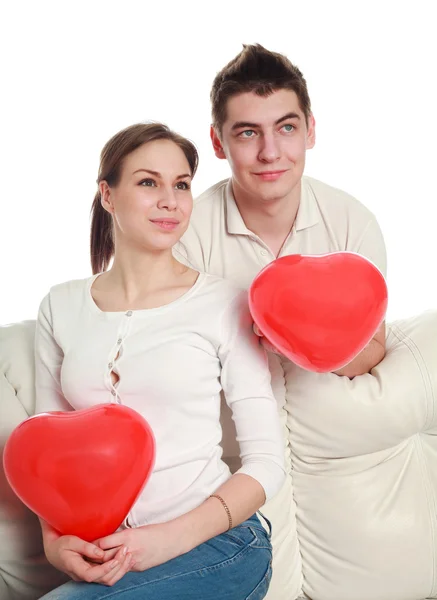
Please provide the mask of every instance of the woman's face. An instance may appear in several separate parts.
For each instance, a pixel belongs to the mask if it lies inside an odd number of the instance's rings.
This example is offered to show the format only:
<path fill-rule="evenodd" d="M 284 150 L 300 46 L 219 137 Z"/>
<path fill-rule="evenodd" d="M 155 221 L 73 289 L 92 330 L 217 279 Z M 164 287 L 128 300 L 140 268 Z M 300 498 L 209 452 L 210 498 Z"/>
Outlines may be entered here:
<path fill-rule="evenodd" d="M 124 159 L 120 180 L 116 186 L 110 188 L 105 181 L 100 183 L 103 207 L 113 215 L 116 243 L 140 248 L 151 251 L 160 251 L 172 248 L 187 229 L 192 209 L 191 177 L 189 164 L 184 153 L 177 144 L 168 140 L 157 140 L 142 145 Z"/>

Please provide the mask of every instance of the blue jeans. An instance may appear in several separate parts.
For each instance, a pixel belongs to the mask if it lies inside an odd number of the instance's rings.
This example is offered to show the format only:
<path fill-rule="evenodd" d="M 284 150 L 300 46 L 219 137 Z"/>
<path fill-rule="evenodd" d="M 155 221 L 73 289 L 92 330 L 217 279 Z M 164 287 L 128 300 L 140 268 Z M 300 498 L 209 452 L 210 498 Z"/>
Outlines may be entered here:
<path fill-rule="evenodd" d="M 272 557 L 270 534 L 266 533 L 257 516 L 253 515 L 250 519 L 228 531 L 202 544 L 191 551 L 165 563 L 142 572 L 129 572 L 119 581 L 111 587 L 85 582 L 69 582 L 47 594 L 40 600 L 100 600 L 104 599 L 119 600 L 260 600 L 264 598 L 268 589 L 272 573 L 271 561 Z"/>

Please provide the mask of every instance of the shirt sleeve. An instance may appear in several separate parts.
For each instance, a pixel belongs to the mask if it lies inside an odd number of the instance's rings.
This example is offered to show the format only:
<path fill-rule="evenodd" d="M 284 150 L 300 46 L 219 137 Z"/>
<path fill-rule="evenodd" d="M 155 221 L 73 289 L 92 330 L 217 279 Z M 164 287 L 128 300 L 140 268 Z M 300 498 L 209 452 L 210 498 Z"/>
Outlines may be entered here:
<path fill-rule="evenodd" d="M 235 423 L 242 466 L 237 472 L 251 476 L 261 484 L 268 500 L 278 492 L 285 478 L 284 453 L 284 445 L 278 407 L 272 391 L 269 367 L 266 354 L 252 328 L 253 322 L 249 311 L 246 292 L 241 292 L 223 313 L 221 324 L 222 342 L 219 348 L 219 358 L 221 362 L 221 384 L 224 391 L 226 401 L 232 411 L 232 417 Z"/>
<path fill-rule="evenodd" d="M 203 248 L 198 234 L 191 223 L 187 230 L 179 242 L 173 247 L 173 254 L 175 258 L 187 266 L 192 268 L 201 272 L 206 272 L 206 262 Z"/>
<path fill-rule="evenodd" d="M 374 217 L 368 224 L 365 230 L 356 252 L 372 261 L 379 269 L 386 279 L 387 273 L 387 257 L 386 248 L 381 228 Z"/>
<path fill-rule="evenodd" d="M 63 353 L 54 336 L 53 329 L 53 323 L 50 299 L 50 295 L 47 295 L 41 303 L 36 326 L 35 341 L 35 371 L 36 393 L 36 402 L 35 413 L 54 411 L 71 411 L 73 408 L 64 397 L 61 387 L 60 375 L 63 358 Z"/>

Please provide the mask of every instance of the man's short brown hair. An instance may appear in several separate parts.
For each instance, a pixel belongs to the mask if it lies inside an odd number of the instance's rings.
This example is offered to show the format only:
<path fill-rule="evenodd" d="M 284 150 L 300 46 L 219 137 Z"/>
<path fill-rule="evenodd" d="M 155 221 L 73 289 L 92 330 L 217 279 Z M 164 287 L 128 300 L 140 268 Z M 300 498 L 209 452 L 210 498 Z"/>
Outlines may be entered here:
<path fill-rule="evenodd" d="M 210 94 L 212 106 L 212 123 L 217 132 L 221 135 L 223 125 L 227 117 L 226 113 L 227 101 L 233 96 L 247 92 L 253 92 L 260 96 L 267 96 L 278 90 L 285 89 L 294 91 L 297 95 L 300 107 L 304 113 L 307 123 L 311 110 L 310 100 L 306 82 L 300 70 L 290 62 L 288 58 L 281 54 L 269 51 L 259 44 L 253 45 L 243 45 L 243 50 L 222 69 L 215 77 Z"/>

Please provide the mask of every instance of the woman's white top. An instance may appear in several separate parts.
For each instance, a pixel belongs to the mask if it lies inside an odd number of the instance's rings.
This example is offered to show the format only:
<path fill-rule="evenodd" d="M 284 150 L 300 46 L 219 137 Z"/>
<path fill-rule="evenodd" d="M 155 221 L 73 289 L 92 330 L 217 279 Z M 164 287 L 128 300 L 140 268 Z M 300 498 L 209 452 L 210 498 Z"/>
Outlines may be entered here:
<path fill-rule="evenodd" d="M 233 413 L 242 462 L 239 472 L 251 476 L 261 484 L 268 500 L 279 490 L 285 477 L 283 444 L 276 402 L 272 393 L 266 355 L 253 331 L 246 294 L 224 280 L 201 273 L 194 286 L 177 300 L 159 308 L 119 312 L 105 312 L 99 309 L 91 296 L 91 286 L 97 275 L 84 280 L 76 280 L 54 286 L 41 303 L 36 330 L 36 412 L 77 410 L 103 403 L 117 402 L 135 410 L 147 420 L 154 433 L 156 441 L 156 461 L 152 475 L 128 517 L 128 525 L 133 526 L 168 521 L 197 507 L 232 475 L 222 459 L 220 413 L 220 393 L 222 389 Z M 111 371 L 117 375 L 118 383 L 112 384 Z"/>

